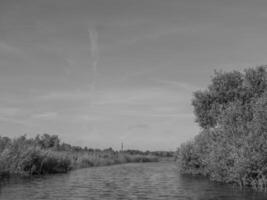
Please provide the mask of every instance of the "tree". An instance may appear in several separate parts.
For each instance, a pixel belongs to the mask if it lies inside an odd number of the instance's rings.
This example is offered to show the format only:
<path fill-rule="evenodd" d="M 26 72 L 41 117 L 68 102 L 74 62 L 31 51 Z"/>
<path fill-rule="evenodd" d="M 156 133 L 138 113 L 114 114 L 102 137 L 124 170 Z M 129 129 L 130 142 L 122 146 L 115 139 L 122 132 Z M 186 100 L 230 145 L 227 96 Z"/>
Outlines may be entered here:
<path fill-rule="evenodd" d="M 43 148 L 53 148 L 58 149 L 60 142 L 60 140 L 58 136 L 56 135 L 43 134 L 42 136 L 36 136 L 35 140 L 39 146 L 40 145 Z"/>
<path fill-rule="evenodd" d="M 215 76 L 212 78 L 211 83 L 206 91 L 198 91 L 194 93 L 194 97 L 192 103 L 196 117 L 196 120 L 202 128 L 207 128 L 216 127 L 218 124 L 218 120 L 220 116 L 227 108 L 231 103 L 239 102 L 243 105 L 250 106 L 250 102 L 255 98 L 259 97 L 266 90 L 267 86 L 266 66 L 262 66 L 254 69 L 252 68 L 246 70 L 244 74 L 236 71 L 230 72 L 215 72 Z"/>
<path fill-rule="evenodd" d="M 199 173 L 208 176 L 210 179 L 223 182 L 229 182 L 239 184 L 240 186 L 247 185 L 257 189 L 267 189 L 267 83 L 267 78 L 266 65 L 261 67 L 251 68 L 246 70 L 242 73 L 234 71 L 232 72 L 215 72 L 215 76 L 212 78 L 211 83 L 206 90 L 195 92 L 192 103 L 194 107 L 194 111 L 196 116 L 196 120 L 203 129 L 199 135 L 191 142 L 181 146 L 178 151 L 179 162 L 181 166 L 181 172 L 194 174 Z"/>

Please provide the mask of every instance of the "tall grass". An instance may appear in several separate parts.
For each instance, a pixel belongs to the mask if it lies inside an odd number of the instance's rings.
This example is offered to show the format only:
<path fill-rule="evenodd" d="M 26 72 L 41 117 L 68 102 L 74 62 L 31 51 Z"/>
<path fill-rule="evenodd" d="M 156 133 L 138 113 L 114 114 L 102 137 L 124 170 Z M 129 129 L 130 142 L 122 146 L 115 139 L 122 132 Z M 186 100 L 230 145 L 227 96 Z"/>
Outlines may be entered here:
<path fill-rule="evenodd" d="M 52 173 L 65 172 L 69 171 L 72 167 L 71 160 L 67 153 L 68 152 L 62 152 L 56 151 L 50 148 L 45 149 L 34 143 L 30 140 L 27 140 L 24 136 L 17 139 L 12 140 L 5 138 L 1 138 L 1 142 L 4 139 L 7 143 L 2 142 L 1 146 L 0 159 L 0 174 L 19 174 L 23 175 L 44 174 Z"/>
<path fill-rule="evenodd" d="M 132 154 L 125 152 L 120 152 L 109 149 L 104 150 L 83 148 L 69 145 L 65 143 L 61 143 L 57 136 L 45 134 L 43 135 L 28 139 L 24 136 L 13 139 L 6 137 L 0 137 L 0 176 L 13 174 L 24 175 L 35 175 L 59 173 L 64 173 L 74 169 L 97 166 L 101 166 L 125 163 L 134 162 L 155 162 L 159 160 L 156 156 L 149 154 L 144 155 L 140 154 Z"/>

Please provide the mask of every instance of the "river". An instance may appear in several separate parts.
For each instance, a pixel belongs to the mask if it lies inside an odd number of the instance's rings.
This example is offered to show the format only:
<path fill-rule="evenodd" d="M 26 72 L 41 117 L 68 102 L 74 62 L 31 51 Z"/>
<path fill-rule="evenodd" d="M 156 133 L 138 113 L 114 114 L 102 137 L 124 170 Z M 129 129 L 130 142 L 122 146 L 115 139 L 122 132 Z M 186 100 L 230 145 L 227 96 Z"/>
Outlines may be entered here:
<path fill-rule="evenodd" d="M 252 191 L 248 189 L 242 190 L 236 187 L 211 182 L 204 178 L 198 178 L 187 176 L 180 176 L 174 163 L 161 163 L 139 163 L 118 165 L 83 169 L 73 171 L 67 174 L 61 174 L 28 178 L 14 178 L 2 181 L 0 187 L 0 199 L 3 200 L 95 200 L 114 200 L 137 199 L 146 200 L 144 199 L 159 200 L 175 199 L 182 200 L 262 200 L 267 199 L 267 194 Z"/>

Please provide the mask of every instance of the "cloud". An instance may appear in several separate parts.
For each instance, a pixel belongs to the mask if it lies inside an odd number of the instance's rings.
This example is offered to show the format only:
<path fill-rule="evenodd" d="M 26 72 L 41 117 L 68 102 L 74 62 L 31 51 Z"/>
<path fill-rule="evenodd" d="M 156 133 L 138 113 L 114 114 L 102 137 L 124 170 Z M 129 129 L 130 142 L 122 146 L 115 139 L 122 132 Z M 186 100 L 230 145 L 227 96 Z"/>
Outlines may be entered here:
<path fill-rule="evenodd" d="M 99 122 L 110 121 L 112 118 L 110 116 L 97 113 L 90 114 L 86 113 L 79 113 L 81 114 L 72 115 L 71 114 L 68 118 L 72 121 L 76 123 L 86 123 L 93 122 L 91 123 Z"/>
<path fill-rule="evenodd" d="M 73 90 L 69 91 L 58 91 L 50 92 L 46 94 L 40 96 L 35 100 L 48 101 L 78 101 L 88 99 L 92 98 L 91 97 L 91 93 L 87 91 L 77 90 Z"/>
<path fill-rule="evenodd" d="M 158 116 L 167 117 L 173 117 L 183 110 L 185 105 L 187 105 L 191 97 L 191 93 L 186 91 L 178 91 L 174 89 L 167 88 L 148 87 L 144 88 L 120 89 L 113 89 L 97 91 L 92 100 L 92 96 L 88 90 L 58 91 L 51 92 L 37 97 L 36 102 L 40 101 L 47 104 L 55 104 L 57 102 L 61 104 L 67 103 L 68 107 L 66 107 L 65 112 L 69 109 L 73 112 L 79 112 L 84 113 L 84 111 L 90 112 L 89 115 L 95 115 L 100 114 L 108 116 L 113 115 L 118 115 L 149 116 L 154 117 Z"/>
<path fill-rule="evenodd" d="M 20 111 L 20 109 L 16 107 L 0 107 L 0 115 L 5 116 L 13 116 L 17 115 Z"/>
<path fill-rule="evenodd" d="M 147 124 L 134 124 L 136 125 L 132 125 L 128 126 L 128 130 L 139 129 L 148 129 L 151 127 Z"/>
<path fill-rule="evenodd" d="M 183 82 L 171 80 L 155 79 L 153 79 L 155 82 L 165 85 L 181 89 L 188 91 L 196 91 L 202 88 L 199 87 L 185 82 Z"/>
<path fill-rule="evenodd" d="M 1 53 L 0 55 L 5 55 L 10 56 L 12 55 L 11 59 L 12 58 L 13 60 L 15 55 L 17 57 L 15 58 L 20 58 L 24 59 L 27 58 L 27 54 L 20 48 L 14 45 L 12 45 L 2 40 L 1 42 L 0 40 L 0 53 Z"/>
<path fill-rule="evenodd" d="M 22 51 L 18 48 L 8 44 L 6 42 L 2 41 L 0 41 L 0 50 L 4 51 L 8 53 L 13 53 L 20 54 L 21 52 Z"/>
<path fill-rule="evenodd" d="M 40 113 L 31 115 L 31 118 L 34 119 L 49 120 L 53 120 L 58 118 L 58 113 L 56 112 L 42 112 L 44 113 Z"/>

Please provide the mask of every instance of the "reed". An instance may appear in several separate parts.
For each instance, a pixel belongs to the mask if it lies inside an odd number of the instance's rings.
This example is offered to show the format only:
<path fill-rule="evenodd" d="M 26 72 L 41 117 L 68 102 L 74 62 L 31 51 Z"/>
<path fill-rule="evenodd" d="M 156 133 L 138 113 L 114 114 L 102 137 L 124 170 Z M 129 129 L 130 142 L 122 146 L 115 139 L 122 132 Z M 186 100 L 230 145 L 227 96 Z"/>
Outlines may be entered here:
<path fill-rule="evenodd" d="M 73 169 L 84 168 L 88 167 L 101 166 L 134 162 L 154 162 L 158 161 L 158 157 L 150 154 L 131 154 L 127 152 L 123 152 L 115 151 L 111 148 L 104 150 L 83 148 L 60 142 L 58 136 L 45 134 L 34 138 L 26 138 L 26 136 L 22 136 L 18 138 L 12 139 L 5 137 L 0 137 L 0 175 L 9 175 L 13 174 L 22 175 L 35 175 L 59 173 L 65 173 Z"/>

